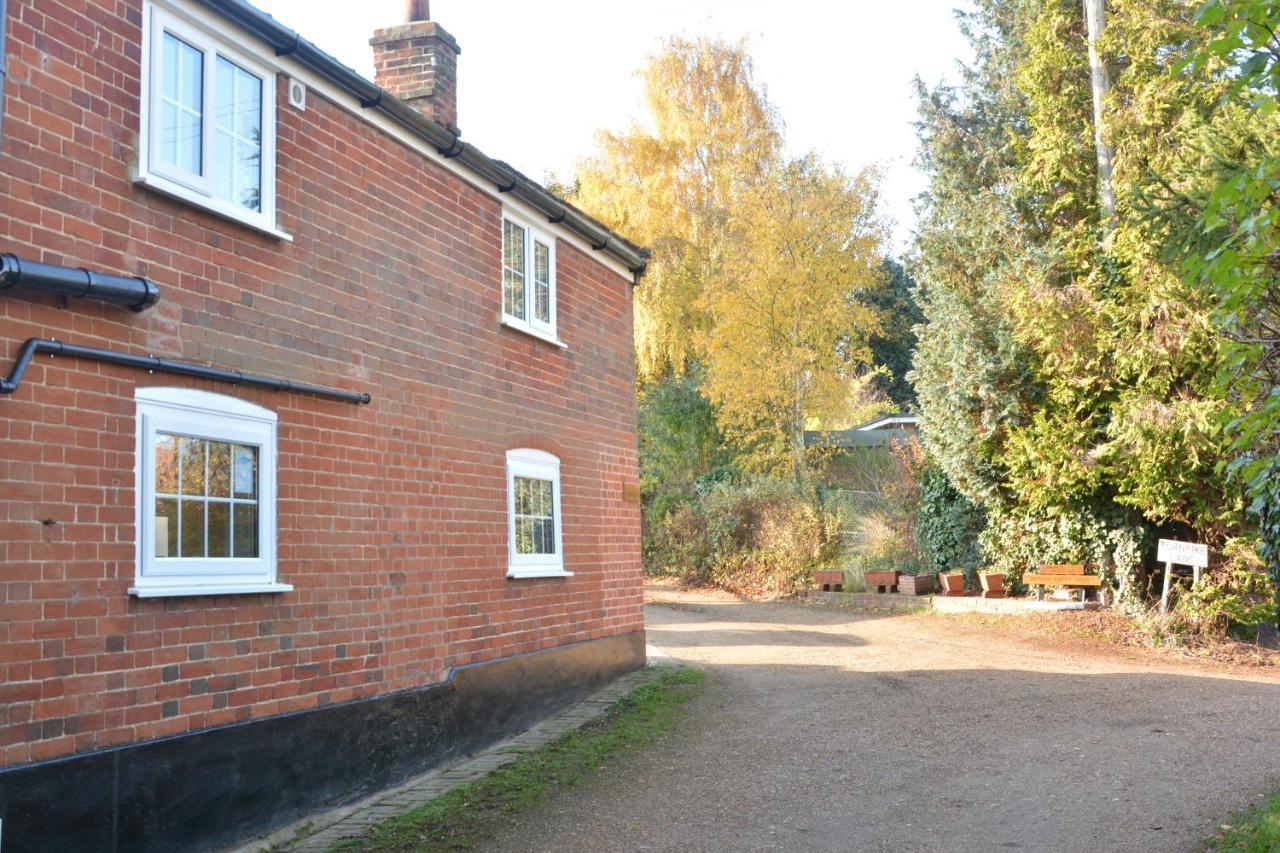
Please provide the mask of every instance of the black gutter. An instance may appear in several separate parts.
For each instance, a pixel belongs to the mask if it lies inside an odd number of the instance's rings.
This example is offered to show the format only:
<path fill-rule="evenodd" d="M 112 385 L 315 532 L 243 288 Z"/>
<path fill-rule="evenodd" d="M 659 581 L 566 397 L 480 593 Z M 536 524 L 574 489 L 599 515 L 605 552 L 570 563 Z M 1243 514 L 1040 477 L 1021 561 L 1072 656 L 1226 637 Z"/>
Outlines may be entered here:
<path fill-rule="evenodd" d="M 10 394 L 17 390 L 27 367 L 36 354 L 62 355 L 107 363 L 139 368 L 154 372 L 174 374 L 288 392 L 307 394 L 366 405 L 372 400 L 369 394 L 262 376 L 151 356 L 142 356 L 65 343 L 48 339 L 31 338 L 25 342 L 7 379 L 0 380 L 0 394 Z"/>
<path fill-rule="evenodd" d="M 70 267 L 25 260 L 11 254 L 0 254 L 0 294 L 14 289 L 74 298 L 86 298 L 128 307 L 138 313 L 159 302 L 159 289 L 154 283 L 144 277 L 126 277 L 96 272 L 83 268 Z"/>
<path fill-rule="evenodd" d="M 454 133 L 343 65 L 292 30 L 243 0 L 196 0 L 202 5 L 229 19 L 271 45 L 278 55 L 287 55 L 350 94 L 365 108 L 377 109 L 429 143 L 444 156 L 457 160 L 504 192 L 508 192 L 546 215 L 549 221 L 559 223 L 582 237 L 597 250 L 607 252 L 622 263 L 638 277 L 644 273 L 650 252 L 609 229 L 557 197 L 504 162 L 492 159 Z"/>
<path fill-rule="evenodd" d="M 4 90 L 7 74 L 6 50 L 7 38 L 7 0 L 0 0 L 0 147 L 3 142 Z"/>

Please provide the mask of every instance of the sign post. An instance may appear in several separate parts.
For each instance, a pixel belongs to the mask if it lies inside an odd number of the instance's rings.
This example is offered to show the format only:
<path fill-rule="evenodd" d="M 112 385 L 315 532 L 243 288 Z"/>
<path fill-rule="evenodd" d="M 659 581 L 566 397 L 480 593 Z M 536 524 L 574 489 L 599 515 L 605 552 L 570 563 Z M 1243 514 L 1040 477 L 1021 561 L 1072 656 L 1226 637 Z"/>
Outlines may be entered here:
<path fill-rule="evenodd" d="M 1161 612 L 1167 612 L 1171 588 L 1172 569 L 1174 564 L 1193 567 L 1194 583 L 1199 583 L 1203 569 L 1208 567 L 1209 561 L 1208 545 L 1203 544 L 1161 539 L 1158 543 L 1157 559 L 1165 564 L 1161 608 Z"/>

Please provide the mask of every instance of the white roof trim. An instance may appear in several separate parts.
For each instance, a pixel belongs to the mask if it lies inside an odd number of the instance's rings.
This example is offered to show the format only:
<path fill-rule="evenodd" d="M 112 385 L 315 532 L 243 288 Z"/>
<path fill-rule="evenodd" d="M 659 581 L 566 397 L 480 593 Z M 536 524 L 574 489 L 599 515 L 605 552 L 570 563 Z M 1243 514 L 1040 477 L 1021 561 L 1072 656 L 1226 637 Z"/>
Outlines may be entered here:
<path fill-rule="evenodd" d="M 857 431 L 871 431 L 886 426 L 896 424 L 918 424 L 918 417 L 911 415 L 896 415 L 883 417 L 856 428 Z"/>
<path fill-rule="evenodd" d="M 554 223 L 541 224 L 548 218 L 530 207 L 486 187 L 485 179 L 451 159 L 443 157 L 434 147 L 377 110 L 361 108 L 333 84 L 286 56 L 277 56 L 273 47 L 258 37 L 242 29 L 214 12 L 193 5 L 185 0 L 151 0 L 156 4 L 185 19 L 192 24 L 253 51 L 253 56 L 258 62 L 303 82 L 312 91 L 322 96 L 330 103 L 380 130 L 386 135 L 419 153 L 434 164 L 459 177 L 499 204 L 523 213 L 528 211 L 536 214 L 541 226 L 555 234 L 557 238 L 577 248 L 594 261 L 620 276 L 629 285 L 635 281 L 635 275 L 621 262 L 595 251 L 585 239 Z M 290 107 L 278 109 L 277 121 Z M 280 205 L 277 201 L 277 220 L 280 212 Z"/>

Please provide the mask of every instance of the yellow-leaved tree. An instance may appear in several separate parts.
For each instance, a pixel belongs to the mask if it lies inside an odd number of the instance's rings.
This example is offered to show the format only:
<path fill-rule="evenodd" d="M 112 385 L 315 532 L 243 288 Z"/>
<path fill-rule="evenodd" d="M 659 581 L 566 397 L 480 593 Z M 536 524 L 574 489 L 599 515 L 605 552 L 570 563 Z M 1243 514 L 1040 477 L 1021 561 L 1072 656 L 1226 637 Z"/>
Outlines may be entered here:
<path fill-rule="evenodd" d="M 721 275 L 737 208 L 778 157 L 781 143 L 779 123 L 763 89 L 756 85 L 752 63 L 744 45 L 701 37 L 695 39 L 671 38 L 643 67 L 647 120 L 621 133 L 601 133 L 598 154 L 580 165 L 571 200 L 600 220 L 650 248 L 653 253 L 643 284 L 635 293 L 637 364 L 642 381 L 668 374 L 682 374 L 691 361 L 701 358 L 708 320 L 702 309 L 702 296 L 708 282 Z"/>
<path fill-rule="evenodd" d="M 858 296 L 876 285 L 885 274 L 881 265 L 885 229 L 876 215 L 877 173 L 868 169 L 851 176 L 810 156 L 771 167 L 736 203 L 721 273 L 709 280 L 697 304 L 709 321 L 703 336 L 709 396 L 717 406 L 722 428 L 754 450 L 750 461 L 767 470 L 789 470 L 799 481 L 805 477 L 804 433 L 806 418 L 822 420 L 839 416 L 870 357 L 867 338 L 881 328 L 879 314 Z"/>

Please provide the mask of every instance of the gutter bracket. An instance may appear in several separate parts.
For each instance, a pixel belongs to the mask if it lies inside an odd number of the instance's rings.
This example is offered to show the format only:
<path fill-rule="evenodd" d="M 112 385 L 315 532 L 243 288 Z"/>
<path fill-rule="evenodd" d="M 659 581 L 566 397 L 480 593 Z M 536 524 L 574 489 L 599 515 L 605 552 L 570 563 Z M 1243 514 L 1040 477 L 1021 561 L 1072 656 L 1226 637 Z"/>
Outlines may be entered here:
<path fill-rule="evenodd" d="M 298 50 L 302 40 L 301 35 L 295 32 L 292 43 L 282 47 L 279 46 L 275 47 L 275 56 L 287 56 L 294 53 Z"/>

